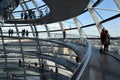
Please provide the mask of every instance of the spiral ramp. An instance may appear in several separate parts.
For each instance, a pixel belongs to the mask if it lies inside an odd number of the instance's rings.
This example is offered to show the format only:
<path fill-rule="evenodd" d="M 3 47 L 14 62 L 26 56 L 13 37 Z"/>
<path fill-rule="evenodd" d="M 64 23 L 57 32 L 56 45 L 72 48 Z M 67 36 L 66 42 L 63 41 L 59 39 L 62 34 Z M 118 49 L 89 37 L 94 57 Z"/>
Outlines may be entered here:
<path fill-rule="evenodd" d="M 0 80 L 118 80 L 120 79 L 119 74 L 120 72 L 119 65 L 120 67 L 119 60 L 111 56 L 111 53 L 108 53 L 104 54 L 100 52 L 98 48 L 92 47 L 91 43 L 85 38 L 69 38 L 65 39 L 61 38 L 49 38 L 41 39 L 43 38 L 38 38 L 38 36 L 32 37 L 25 37 L 18 34 L 23 32 L 18 32 L 16 27 L 16 31 L 17 36 L 9 35 L 6 36 L 2 31 L 0 36 L 1 40 L 0 49 Z M 14 18 L 5 20 L 5 23 L 14 24 L 31 24 L 31 23 L 35 25 L 40 24 L 47 24 L 62 21 L 79 15 L 87 9 L 85 8 L 89 5 L 89 0 L 75 0 L 77 1 L 69 0 L 43 0 L 50 10 L 49 14 L 46 14 L 45 16 L 38 18 L 29 20 L 17 19 Z M 13 10 L 20 4 L 19 0 L 14 0 L 16 6 L 11 10 Z M 99 0 L 92 6 L 94 6 L 98 5 L 101 0 Z M 111 63 L 115 63 L 114 66 L 116 67 L 115 69 Z"/>

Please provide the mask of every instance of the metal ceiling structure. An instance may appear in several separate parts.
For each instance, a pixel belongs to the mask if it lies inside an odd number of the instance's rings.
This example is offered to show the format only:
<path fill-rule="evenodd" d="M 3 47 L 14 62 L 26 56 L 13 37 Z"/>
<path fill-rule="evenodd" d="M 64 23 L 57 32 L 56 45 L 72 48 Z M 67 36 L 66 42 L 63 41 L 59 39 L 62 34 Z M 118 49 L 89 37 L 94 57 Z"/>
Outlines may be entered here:
<path fill-rule="evenodd" d="M 45 77 L 43 78 L 47 77 L 47 79 L 60 80 L 64 79 L 65 80 L 71 80 L 74 78 L 82 78 L 81 80 L 89 79 L 82 76 L 85 76 L 83 75 L 80 76 L 81 71 L 85 69 L 90 58 L 91 52 L 91 47 L 90 43 L 85 39 L 88 38 L 99 38 L 102 27 L 103 28 L 107 29 L 112 37 L 119 37 L 119 33 L 115 34 L 120 30 L 119 26 L 120 16 L 120 1 L 118 0 L 109 0 L 111 4 L 111 6 L 108 5 L 108 1 L 106 0 L 0 0 L 0 11 L 1 9 L 0 16 L 0 52 L 0 80 L 8 80 L 12 78 L 13 79 L 15 74 L 16 79 L 19 80 L 43 80 L 40 78 Z M 78 55 L 79 56 L 80 64 L 76 64 L 75 59 Z M 58 76 L 58 78 L 51 76 L 51 73 L 53 76 L 53 74 Z M 57 69 L 61 70 L 58 75 L 57 73 Z M 64 32 L 66 32 L 66 36 L 64 36 Z M 75 69 L 76 72 L 74 72 Z M 77 80 L 79 79 L 74 79 Z"/>
<path fill-rule="evenodd" d="M 44 26 L 44 28 L 37 30 L 40 32 L 47 32 L 48 35 L 50 35 L 50 31 L 52 33 L 59 33 L 61 34 L 62 32 L 60 32 L 62 28 L 62 31 L 65 27 L 66 31 L 68 34 L 73 31 L 74 34 L 78 34 L 82 33 L 80 32 L 81 30 L 83 34 L 84 32 L 85 33 L 84 36 L 87 35 L 95 35 L 99 36 L 100 31 L 101 33 L 101 28 L 103 27 L 109 30 L 109 26 L 112 28 L 109 24 L 119 19 L 119 1 L 113 0 L 109 1 L 113 3 L 113 7 L 110 8 L 106 6 L 107 7 L 100 6 L 100 8 L 99 9 L 99 5 L 104 5 L 106 1 L 100 0 L 91 0 L 88 7 L 85 9 L 84 9 L 86 6 L 89 0 L 83 1 L 87 3 L 83 5 L 75 4 L 79 2 L 79 1 L 73 4 L 72 3 L 71 5 L 72 1 L 69 1 L 69 5 L 65 4 L 67 5 L 61 7 L 59 6 L 62 5 L 62 4 L 68 2 L 66 1 L 56 2 L 59 4 L 60 2 L 60 5 L 55 4 L 53 5 L 50 4 L 55 3 L 55 2 L 44 1 L 40 0 L 31 0 L 33 1 L 25 0 L 21 0 L 20 3 L 20 5 L 13 11 L 11 16 L 6 20 L 4 20 L 4 22 L 12 25 L 16 24 L 20 26 L 21 26 L 24 24 L 29 25 L 29 23 L 32 27 L 37 26 Z M 24 20 L 24 18 L 21 19 L 21 13 L 29 12 L 31 9 L 34 13 L 33 19 L 30 19 L 28 16 L 28 19 Z M 92 29 L 92 27 L 94 27 L 96 34 L 94 32 L 93 34 L 88 32 L 88 30 Z M 47 25 L 49 24 L 46 23 L 48 23 L 51 25 L 50 23 L 54 23 L 52 24 L 60 27 L 58 27 L 52 26 L 52 28 Z M 62 27 L 57 23 L 57 21 L 61 22 L 63 24 Z M 110 33 L 114 38 L 114 34 L 113 36 L 112 31 L 116 31 L 113 29 L 109 31 L 111 32 Z M 51 11 L 52 6 L 56 6 L 54 8 L 54 11 Z M 77 29 L 80 28 L 78 31 L 78 32 L 75 33 L 76 28 Z M 108 17 L 103 15 L 105 14 L 104 13 L 109 15 Z M 83 4 L 83 2 L 82 0 L 80 4 Z M 85 6 L 82 8 L 78 8 L 82 6 Z M 67 9 L 62 12 L 61 10 L 62 10 L 65 9 Z M 84 18 L 86 17 L 87 14 L 88 19 Z M 35 30 L 33 30 L 31 28 L 30 32 Z M 113 12 L 110 14 L 109 13 L 109 12 Z M 75 17 L 77 18 L 72 18 L 71 17 Z M 70 8 L 69 10 L 66 8 Z M 77 11 L 79 12 L 78 13 L 75 12 Z M 67 18 L 71 18 L 70 20 Z M 74 22 L 77 21 L 78 23 Z M 78 10 L 78 9 L 81 10 L 79 11 Z M 76 11 L 72 11 L 75 10 L 77 10 Z M 62 18 L 63 16 L 64 18 L 64 19 Z M 115 36 L 119 36 L 117 35 L 116 35 Z M 56 7 L 56 11 L 55 9 Z M 69 16 L 68 14 L 69 12 Z M 81 16 L 80 14 L 81 12 Z M 67 17 L 68 15 L 69 17 Z M 79 27 L 78 25 L 79 23 Z M 47 5 L 48 4 L 50 5 Z M 69 6 L 70 5 L 72 6 Z M 73 8 L 75 9 L 72 9 Z M 115 9 L 112 9 L 113 8 Z M 75 20 L 72 20 L 73 19 Z M 82 20 L 83 19 L 85 20 Z M 113 20 L 114 18 L 114 21 Z M 54 27 L 56 28 L 53 28 Z M 52 37 L 52 34 L 51 35 Z"/>

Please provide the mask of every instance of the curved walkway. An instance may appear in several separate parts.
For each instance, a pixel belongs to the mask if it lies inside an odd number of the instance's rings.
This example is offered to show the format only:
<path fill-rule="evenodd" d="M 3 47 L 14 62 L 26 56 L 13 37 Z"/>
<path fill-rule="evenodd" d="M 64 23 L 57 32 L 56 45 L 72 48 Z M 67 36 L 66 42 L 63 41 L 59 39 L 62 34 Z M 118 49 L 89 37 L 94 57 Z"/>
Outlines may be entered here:
<path fill-rule="evenodd" d="M 100 53 L 99 50 L 99 49 L 94 48 L 93 51 L 90 62 L 90 74 L 91 72 L 90 76 L 92 79 L 93 80 L 120 80 L 120 62 L 115 58 L 108 54 L 104 53 Z"/>

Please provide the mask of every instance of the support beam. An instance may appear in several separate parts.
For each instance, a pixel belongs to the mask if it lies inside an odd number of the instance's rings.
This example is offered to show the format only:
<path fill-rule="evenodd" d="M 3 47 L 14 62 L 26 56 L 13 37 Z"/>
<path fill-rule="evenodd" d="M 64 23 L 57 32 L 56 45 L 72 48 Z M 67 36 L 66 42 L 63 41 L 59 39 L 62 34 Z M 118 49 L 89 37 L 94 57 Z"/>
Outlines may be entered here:
<path fill-rule="evenodd" d="M 3 34 L 2 28 L 3 24 L 3 18 L 4 17 L 0 16 L 0 34 L 2 37 L 1 38 L 2 42 L 1 40 L 2 44 L 2 47 L 4 51 L 3 53 L 5 57 L 4 60 L 6 61 L 4 62 L 5 64 L 4 66 L 5 68 L 6 77 L 8 77 L 8 69 L 7 71 L 8 67 L 7 63 L 8 63 L 6 51 L 5 44 L 5 40 Z"/>
<path fill-rule="evenodd" d="M 59 24 L 62 31 L 63 33 L 64 29 L 62 22 L 58 22 L 58 24 Z"/>
<path fill-rule="evenodd" d="M 58 22 L 58 24 L 59 24 L 62 31 L 63 35 L 65 35 L 65 36 L 62 37 L 66 37 L 66 34 L 65 29 L 63 26 L 62 22 Z"/>
<path fill-rule="evenodd" d="M 25 61 L 24 56 L 22 43 L 21 38 L 20 40 L 19 30 L 17 26 L 17 24 L 15 24 L 15 26 L 17 33 L 19 42 L 20 52 L 22 56 L 21 55 L 22 59 L 22 64 L 25 65 Z M 26 73 L 25 66 L 23 66 L 24 76 L 24 80 L 26 80 Z"/>
<path fill-rule="evenodd" d="M 44 24 L 45 27 L 49 38 L 50 38 L 50 34 L 47 24 Z"/>
<path fill-rule="evenodd" d="M 78 20 L 75 16 L 73 19 L 76 26 L 80 35 L 80 36 L 85 37 L 85 33 L 83 32 Z"/>
<path fill-rule="evenodd" d="M 40 16 L 43 16 L 43 14 L 41 10 L 39 9 L 38 8 L 37 3 L 33 0 L 31 0 L 33 4 L 38 12 Z"/>
<path fill-rule="evenodd" d="M 99 32 L 100 33 L 101 33 L 103 26 L 98 19 L 98 18 L 95 12 L 93 7 L 89 5 L 88 8 L 89 11 L 96 25 Z"/>
<path fill-rule="evenodd" d="M 120 0 L 114 0 L 118 8 L 120 9 Z"/>

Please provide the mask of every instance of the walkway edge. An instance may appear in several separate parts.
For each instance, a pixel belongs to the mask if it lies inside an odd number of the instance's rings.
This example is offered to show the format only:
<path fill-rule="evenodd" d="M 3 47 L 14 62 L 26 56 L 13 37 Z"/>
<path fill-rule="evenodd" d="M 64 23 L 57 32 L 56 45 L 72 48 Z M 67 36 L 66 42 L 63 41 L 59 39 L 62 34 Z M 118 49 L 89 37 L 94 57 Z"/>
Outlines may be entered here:
<path fill-rule="evenodd" d="M 120 61 L 120 55 L 118 54 L 113 53 L 109 52 L 107 52 L 105 53 L 113 57 L 119 61 Z"/>

